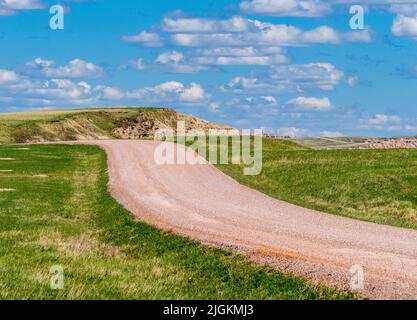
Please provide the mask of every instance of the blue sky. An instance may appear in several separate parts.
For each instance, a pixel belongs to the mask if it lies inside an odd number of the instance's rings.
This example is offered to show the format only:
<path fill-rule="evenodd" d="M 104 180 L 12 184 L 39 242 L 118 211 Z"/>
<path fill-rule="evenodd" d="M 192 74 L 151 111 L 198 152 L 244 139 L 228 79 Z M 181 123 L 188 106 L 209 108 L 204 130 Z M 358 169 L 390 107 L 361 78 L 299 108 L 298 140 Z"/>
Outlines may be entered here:
<path fill-rule="evenodd" d="M 137 1 L 129 0 L 65 1 L 59 2 L 65 9 L 65 30 L 51 30 L 49 8 L 58 2 L 42 0 L 0 0 L 0 112 L 53 108 L 105 107 L 120 106 L 164 106 L 243 129 L 263 128 L 284 135 L 316 135 L 330 136 L 351 135 L 390 136 L 417 135 L 417 0 L 359 0 L 365 11 L 365 30 L 352 30 L 349 25 L 351 0 L 322 1 L 318 0 L 242 0 L 238 1 L 210 0 Z"/>

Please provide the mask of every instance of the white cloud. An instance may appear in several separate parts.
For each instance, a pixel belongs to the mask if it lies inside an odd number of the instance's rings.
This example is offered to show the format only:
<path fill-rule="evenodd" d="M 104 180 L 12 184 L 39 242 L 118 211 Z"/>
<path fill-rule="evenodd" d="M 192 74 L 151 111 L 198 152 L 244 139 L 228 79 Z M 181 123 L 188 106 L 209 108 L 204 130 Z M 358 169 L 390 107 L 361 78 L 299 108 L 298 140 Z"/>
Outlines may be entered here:
<path fill-rule="evenodd" d="M 70 101 L 77 101 L 77 105 L 83 100 L 91 97 L 93 87 L 83 81 L 76 82 L 66 79 L 34 80 L 24 77 L 20 77 L 18 82 L 10 84 L 0 84 L 0 96 L 5 97 L 11 97 L 15 100 L 27 102 L 35 99 L 39 99 L 45 102 L 50 101 L 55 101 L 56 105 L 60 105 L 65 102 Z M 38 107 L 42 107 L 41 103 Z"/>
<path fill-rule="evenodd" d="M 261 79 L 257 77 L 235 77 L 228 83 L 221 88 L 226 92 L 241 93 L 255 92 L 260 93 L 279 93 L 302 92 L 309 90 L 315 90 L 332 91 L 345 77 L 344 72 L 337 69 L 334 65 L 327 63 L 312 63 L 308 64 L 297 64 L 277 66 L 271 66 L 268 77 Z"/>
<path fill-rule="evenodd" d="M 290 60 L 285 49 L 278 47 L 268 48 L 240 47 L 221 47 L 217 48 L 209 48 L 196 51 L 194 61 L 199 64 L 206 65 L 218 65 L 222 66 L 229 65 L 273 65 L 289 63 Z"/>
<path fill-rule="evenodd" d="M 208 101 L 210 97 L 204 90 L 201 86 L 195 83 L 191 83 L 188 87 L 181 83 L 176 81 L 169 81 L 154 87 L 149 87 L 141 88 L 131 91 L 126 92 L 125 95 L 127 98 L 134 99 L 144 99 L 147 101 L 164 102 L 173 103 L 177 102 L 190 103 L 198 103 Z"/>
<path fill-rule="evenodd" d="M 370 129 L 375 129 L 379 131 L 399 131 L 403 129 L 402 121 L 401 117 L 394 115 L 376 114 L 374 117 L 366 119 L 361 119 L 360 122 L 360 126 L 361 128 Z"/>
<path fill-rule="evenodd" d="M 226 56 L 247 57 L 252 57 L 258 55 L 259 53 L 258 49 L 257 49 L 253 47 L 220 47 L 216 48 L 208 48 L 197 51 L 199 55 L 208 56 Z M 275 53 L 284 53 L 283 49 L 279 47 L 277 52 Z"/>
<path fill-rule="evenodd" d="M 256 20 L 248 20 L 247 21 L 250 27 L 241 32 L 232 32 L 226 29 L 223 29 L 221 25 L 216 28 L 216 32 L 199 32 L 187 33 L 185 32 L 172 34 L 171 39 L 176 45 L 189 47 L 218 46 L 216 47 L 225 46 L 295 46 L 317 44 L 324 44 L 326 43 L 335 44 L 347 41 L 350 42 L 371 42 L 371 36 L 368 30 L 340 33 L 327 26 L 320 26 L 314 29 L 305 31 L 290 25 L 266 23 Z M 212 23 L 221 24 L 222 21 L 213 20 Z"/>
<path fill-rule="evenodd" d="M 96 91 L 101 91 L 103 95 L 104 98 L 112 100 L 117 100 L 122 99 L 125 97 L 125 93 L 121 90 L 117 88 L 102 86 L 103 87 L 99 86 L 96 89 Z"/>
<path fill-rule="evenodd" d="M 40 1 L 36 0 L 0 0 L 0 16 L 5 16 L 12 15 L 16 14 L 17 11 L 26 10 L 32 10 L 44 8 L 45 5 Z"/>
<path fill-rule="evenodd" d="M 122 37 L 122 40 L 126 42 L 137 43 L 141 43 L 149 47 L 159 47 L 163 46 L 163 41 L 160 35 L 156 33 L 146 32 L 148 31 L 144 31 L 136 35 L 131 36 L 127 36 L 127 35 Z"/>
<path fill-rule="evenodd" d="M 373 118 L 369 119 L 367 122 L 367 124 L 371 125 L 375 125 L 394 124 L 398 124 L 401 122 L 401 118 L 398 116 L 391 116 L 383 114 L 378 114 Z"/>
<path fill-rule="evenodd" d="M 261 96 L 261 100 L 262 98 L 265 102 L 275 105 L 277 104 L 277 101 L 275 97 L 271 96 Z"/>
<path fill-rule="evenodd" d="M 0 69 L 0 85 L 2 85 L 14 83 L 19 80 L 19 76 L 14 72 L 13 71 L 5 70 Z"/>
<path fill-rule="evenodd" d="M 220 110 L 221 106 L 222 105 L 218 102 L 212 102 L 211 104 L 210 102 L 209 109 L 208 107 L 209 112 L 218 112 Z"/>
<path fill-rule="evenodd" d="M 204 66 L 202 66 L 197 63 L 193 63 L 196 61 L 188 62 L 186 60 L 184 54 L 176 51 L 172 51 L 170 52 L 166 52 L 159 55 L 156 59 L 156 63 L 165 67 L 165 71 L 177 73 L 193 73 L 202 71 L 208 69 Z"/>
<path fill-rule="evenodd" d="M 133 60 L 129 63 L 132 68 L 136 70 L 144 70 L 146 67 L 144 62 L 142 58 L 138 58 L 138 59 Z"/>
<path fill-rule="evenodd" d="M 187 86 L 182 83 L 175 81 L 169 81 L 153 87 L 145 87 L 132 90 L 124 90 L 114 87 L 99 85 L 92 85 L 84 81 L 74 81 L 69 79 L 57 78 L 45 79 L 35 78 L 31 78 L 27 75 L 22 75 L 13 71 L 0 69 L 0 101 L 6 101 L 11 108 L 15 105 L 24 106 L 48 107 L 71 106 L 88 106 L 113 105 L 116 100 L 118 104 L 122 103 L 126 105 L 132 104 L 137 105 L 138 100 L 142 103 L 162 104 L 169 103 L 170 105 L 187 104 L 196 105 L 210 103 L 210 97 L 200 85 L 196 83 L 192 83 Z M 52 61 L 40 60 L 37 62 L 44 67 L 53 65 Z M 63 74 L 68 75 L 67 71 Z"/>
<path fill-rule="evenodd" d="M 270 92 L 281 93 L 286 90 L 286 86 L 271 83 L 258 81 L 260 80 L 256 78 L 242 77 L 239 76 L 234 78 L 225 85 L 220 88 L 224 91 L 241 94 L 245 94 L 249 92 L 265 92 L 263 93 Z"/>
<path fill-rule="evenodd" d="M 344 42 L 371 42 L 371 36 L 368 30 L 351 32 L 338 32 L 332 28 L 323 25 L 311 30 L 303 30 L 292 25 L 280 24 L 276 24 L 249 19 L 239 16 L 235 16 L 228 19 L 186 18 L 165 18 L 160 27 L 163 32 L 170 34 L 170 41 L 174 44 L 179 46 L 194 47 L 213 47 L 236 46 L 296 46 L 328 43 L 332 44 L 336 44 Z M 142 43 L 148 46 L 162 46 L 164 41 L 161 35 L 153 32 L 143 31 L 137 35 L 131 36 L 123 36 L 124 41 Z"/>
<path fill-rule="evenodd" d="M 200 64 L 207 65 L 265 65 L 269 65 L 284 64 L 289 62 L 288 57 L 281 55 L 277 55 L 273 56 L 264 56 L 242 57 L 233 57 L 229 56 L 221 57 L 199 57 L 194 60 Z"/>
<path fill-rule="evenodd" d="M 365 7 L 372 6 L 384 9 L 394 13 L 406 15 L 412 15 L 417 13 L 417 0 L 363 0 L 359 2 L 356 0 L 337 0 L 333 1 L 317 0 L 248 0 L 241 3 L 240 6 L 241 10 L 248 13 L 258 14 L 272 16 L 293 16 L 318 17 L 330 14 L 333 6 L 347 4 L 360 4 Z"/>
<path fill-rule="evenodd" d="M 306 64 L 303 64 L 283 66 L 278 66 L 271 68 L 271 73 L 270 75 L 271 79 L 284 83 L 292 82 L 297 85 L 298 89 L 302 91 L 308 88 L 318 88 L 325 91 L 333 90 L 336 85 L 338 85 L 345 76 L 343 71 L 339 70 L 333 65 L 329 63 L 310 63 Z"/>
<path fill-rule="evenodd" d="M 296 98 L 291 100 L 287 102 L 288 105 L 292 105 L 298 107 L 299 107 L 305 110 L 322 111 L 328 111 L 332 109 L 333 108 L 332 103 L 331 103 L 329 98 L 325 98 L 305 97 L 298 97 Z"/>
<path fill-rule="evenodd" d="M 234 33 L 237 32 L 244 32 L 248 31 L 253 27 L 253 23 L 249 20 L 239 16 L 235 16 L 228 19 L 222 20 L 217 20 L 197 18 L 190 18 L 174 19 L 166 18 L 163 20 L 162 27 L 165 32 L 176 33 L 205 33 L 228 32 Z"/>
<path fill-rule="evenodd" d="M 394 20 L 392 26 L 392 33 L 397 36 L 416 37 L 417 40 L 417 15 L 413 16 L 415 17 L 410 17 L 402 15 L 398 15 Z"/>
<path fill-rule="evenodd" d="M 207 97 L 205 92 L 201 86 L 193 82 L 189 88 L 184 88 L 182 92 L 179 93 L 179 97 L 180 101 L 187 102 L 199 102 L 205 100 Z"/>
<path fill-rule="evenodd" d="M 184 61 L 184 55 L 181 53 L 174 51 L 170 52 L 167 52 L 163 53 L 157 57 L 156 61 L 159 63 L 163 64 L 172 63 L 178 63 Z"/>
<path fill-rule="evenodd" d="M 29 73 L 33 72 L 37 72 L 47 77 L 55 78 L 95 78 L 103 76 L 105 72 L 102 68 L 90 62 L 85 61 L 80 59 L 74 59 L 70 61 L 67 65 L 61 66 L 56 66 L 54 61 L 50 60 L 44 60 L 40 58 L 36 58 L 36 59 L 25 64 Z"/>
<path fill-rule="evenodd" d="M 249 1 L 245 1 L 240 4 L 241 10 L 247 13 L 260 14 L 264 15 L 277 16 L 293 16 L 316 17 L 322 16 L 331 12 L 331 4 L 324 2 L 326 1 L 310 0 L 253 0 Z"/>

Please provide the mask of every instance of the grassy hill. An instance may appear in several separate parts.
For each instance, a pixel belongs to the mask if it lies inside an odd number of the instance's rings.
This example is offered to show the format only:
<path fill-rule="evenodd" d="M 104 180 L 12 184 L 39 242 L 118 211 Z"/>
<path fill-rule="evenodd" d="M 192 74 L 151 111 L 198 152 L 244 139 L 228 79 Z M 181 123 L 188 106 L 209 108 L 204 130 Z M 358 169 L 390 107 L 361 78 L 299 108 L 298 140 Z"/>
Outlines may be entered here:
<path fill-rule="evenodd" d="M 225 126 L 216 125 L 200 119 L 175 112 L 174 110 L 161 108 L 128 108 L 124 109 L 91 109 L 69 110 L 53 110 L 0 114 L 0 143 L 22 143 L 71 140 L 81 140 L 115 138 L 129 139 L 151 138 L 156 130 L 167 128 L 177 128 L 177 120 L 185 120 L 188 130 L 195 129 L 226 128 Z"/>

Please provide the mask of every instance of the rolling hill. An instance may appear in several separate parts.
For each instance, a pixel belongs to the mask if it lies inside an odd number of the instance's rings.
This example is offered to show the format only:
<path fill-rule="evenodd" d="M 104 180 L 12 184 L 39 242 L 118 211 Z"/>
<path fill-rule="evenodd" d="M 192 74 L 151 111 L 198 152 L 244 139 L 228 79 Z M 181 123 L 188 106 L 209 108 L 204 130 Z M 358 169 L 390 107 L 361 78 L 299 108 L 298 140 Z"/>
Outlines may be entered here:
<path fill-rule="evenodd" d="M 188 130 L 199 129 L 206 131 L 210 129 L 225 129 L 229 127 L 214 124 L 195 117 L 182 114 L 170 109 L 162 108 L 124 108 L 122 109 L 89 109 L 67 110 L 51 110 L 0 114 L 0 143 L 27 143 L 53 141 L 104 139 L 116 138 L 121 139 L 140 139 L 151 138 L 157 129 L 177 128 L 177 121 L 185 121 Z"/>

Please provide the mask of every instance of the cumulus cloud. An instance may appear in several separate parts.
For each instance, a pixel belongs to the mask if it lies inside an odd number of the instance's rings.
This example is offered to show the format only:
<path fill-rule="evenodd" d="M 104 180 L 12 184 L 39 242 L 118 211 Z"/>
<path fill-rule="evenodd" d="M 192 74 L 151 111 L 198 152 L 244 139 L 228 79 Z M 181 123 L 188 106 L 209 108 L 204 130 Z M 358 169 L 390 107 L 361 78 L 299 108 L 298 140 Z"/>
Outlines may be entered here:
<path fill-rule="evenodd" d="M 31 79 L 24 76 L 19 76 L 19 80 L 15 82 L 4 83 L 0 84 L 0 97 L 8 97 L 10 106 L 11 105 L 19 103 L 21 106 L 34 104 L 38 107 L 53 106 L 59 106 L 64 105 L 67 103 L 79 106 L 87 106 L 90 104 L 93 97 L 93 87 L 84 81 L 75 82 L 68 79 L 51 79 L 47 80 Z"/>
<path fill-rule="evenodd" d="M 395 115 L 391 116 L 383 114 L 378 114 L 374 116 L 376 117 L 367 120 L 367 124 L 372 125 L 380 125 L 394 123 L 394 124 L 398 124 L 401 122 L 401 118 L 400 117 Z"/>
<path fill-rule="evenodd" d="M 322 16 L 331 12 L 332 10 L 331 4 L 324 2 L 326 1 L 312 0 L 253 0 L 241 2 L 240 6 L 241 10 L 247 13 L 275 16 L 293 16 L 316 17 Z"/>
<path fill-rule="evenodd" d="M 199 84 L 193 83 L 187 86 L 180 82 L 174 81 L 169 81 L 153 87 L 146 87 L 124 92 L 118 89 L 121 94 L 119 99 L 123 98 L 147 101 L 156 102 L 160 103 L 165 102 L 173 103 L 177 102 L 190 103 L 197 103 L 207 101 L 210 97 Z M 99 88 L 101 92 L 105 88 Z"/>
<path fill-rule="evenodd" d="M 256 46 L 294 46 L 318 44 L 335 44 L 343 42 L 371 42 L 371 36 L 368 30 L 361 31 L 340 33 L 328 26 L 320 26 L 314 29 L 306 31 L 290 25 L 266 23 L 255 20 L 247 20 L 249 25 L 243 32 L 232 32 L 219 26 L 216 32 L 199 32 L 195 31 L 192 33 L 181 32 L 172 34 L 171 39 L 176 45 L 188 47 L 209 46 L 245 46 L 249 45 Z M 217 20 L 216 23 L 222 23 Z"/>
<path fill-rule="evenodd" d="M 311 63 L 309 64 L 296 64 L 277 66 L 272 66 L 267 77 L 262 78 L 254 77 L 235 77 L 228 83 L 222 87 L 223 91 L 236 93 L 259 92 L 281 93 L 302 92 L 309 90 L 317 90 L 330 91 L 334 89 L 342 80 L 346 78 L 344 72 L 338 69 L 334 65 L 327 63 Z"/>
<path fill-rule="evenodd" d="M 262 66 L 268 66 L 286 64 L 291 61 L 287 54 L 285 49 L 281 48 L 266 48 L 266 50 L 249 47 L 236 48 L 230 47 L 221 47 L 217 48 L 198 49 L 186 55 L 177 51 L 170 51 L 161 53 L 155 60 L 157 67 L 163 67 L 163 71 L 178 73 L 193 73 L 206 70 L 211 66 L 249 65 Z"/>
<path fill-rule="evenodd" d="M 261 99 L 266 102 L 273 105 L 277 105 L 277 101 L 275 97 L 271 96 L 261 96 Z"/>
<path fill-rule="evenodd" d="M 73 59 L 66 65 L 61 66 L 57 66 L 55 62 L 51 60 L 44 60 L 40 58 L 37 58 L 32 61 L 26 62 L 26 72 L 40 74 L 46 77 L 57 78 L 97 78 L 103 76 L 105 72 L 101 67 L 89 62 L 79 59 Z"/>
<path fill-rule="evenodd" d="M 166 52 L 158 56 L 156 60 L 157 62 L 162 64 L 173 63 L 178 63 L 184 61 L 184 56 L 183 54 L 176 51 L 171 51 L 173 52 Z"/>
<path fill-rule="evenodd" d="M 303 110 L 324 111 L 330 111 L 333 107 L 331 102 L 329 98 L 301 97 L 297 97 L 287 102 L 288 105 L 292 105 L 293 106 L 302 108 Z"/>
<path fill-rule="evenodd" d="M 163 32 L 168 34 L 169 41 L 174 45 L 188 47 L 225 47 L 270 46 L 274 47 L 311 45 L 316 44 L 336 44 L 344 42 L 371 42 L 371 35 L 368 30 L 349 32 L 339 32 L 328 26 L 320 26 L 314 29 L 308 30 L 303 30 L 295 26 L 283 24 L 277 24 L 244 18 L 239 16 L 235 16 L 228 19 L 186 18 L 165 18 L 160 27 Z M 147 46 L 162 46 L 164 42 L 162 35 L 154 32 L 143 31 L 137 35 L 131 36 L 124 36 L 123 40 L 130 42 L 142 43 Z"/>
<path fill-rule="evenodd" d="M 300 91 L 310 88 L 317 88 L 326 91 L 333 90 L 335 86 L 339 84 L 345 77 L 344 72 L 338 69 L 333 65 L 329 63 L 310 63 L 306 64 L 298 64 L 272 67 L 270 74 L 271 79 L 284 84 L 290 82 L 295 84 Z"/>
<path fill-rule="evenodd" d="M 163 31 L 173 33 L 206 33 L 229 32 L 233 33 L 249 31 L 249 30 L 254 29 L 254 25 L 251 20 L 246 19 L 238 16 L 235 16 L 228 19 L 222 20 L 218 20 L 199 18 L 187 18 L 175 19 L 165 18 L 162 23 L 162 27 Z"/>
<path fill-rule="evenodd" d="M 412 37 L 416 39 L 417 39 L 417 13 L 416 15 L 412 17 L 401 15 L 398 16 L 394 19 L 391 30 L 394 35 L 399 36 Z"/>
<path fill-rule="evenodd" d="M 361 119 L 360 122 L 360 126 L 361 128 L 370 129 L 375 129 L 381 131 L 398 131 L 403 129 L 402 121 L 401 117 L 400 117 L 396 115 L 376 114 L 374 117 L 366 119 Z"/>
<path fill-rule="evenodd" d="M 285 49 L 278 47 L 265 48 L 245 47 L 239 47 L 235 48 L 231 47 L 220 47 L 218 48 L 210 48 L 201 50 L 197 50 L 197 56 L 194 60 L 196 63 L 204 65 L 217 65 L 221 66 L 230 65 L 276 65 L 289 63 L 290 60 Z"/>
<path fill-rule="evenodd" d="M 143 104 L 151 103 L 160 104 L 170 103 L 170 105 L 183 104 L 189 104 L 193 105 L 209 102 L 210 96 L 198 83 L 192 83 L 188 86 L 180 82 L 174 81 L 165 82 L 159 85 L 128 90 L 102 85 L 92 85 L 83 80 L 75 81 L 69 78 L 78 78 L 81 73 L 75 72 L 65 69 L 56 68 L 54 69 L 47 69 L 49 74 L 54 76 L 63 75 L 67 76 L 68 78 L 63 78 L 53 77 L 46 79 L 42 77 L 31 77 L 30 74 L 20 74 L 14 71 L 0 69 L 0 97 L 1 101 L 7 101 L 11 108 L 13 105 L 26 106 L 34 105 L 38 107 L 85 106 L 114 105 L 115 102 L 127 105 L 132 104 L 137 105 L 138 100 Z M 42 66 L 42 71 L 46 68 L 53 68 L 54 64 L 52 61 L 38 59 L 36 64 Z M 81 68 L 84 74 L 85 69 Z M 90 72 L 90 67 L 86 69 Z M 70 66 L 75 65 L 70 63 Z"/>
<path fill-rule="evenodd" d="M 176 73 L 194 73 L 202 71 L 208 69 L 204 66 L 200 65 L 194 61 L 187 61 L 183 53 L 175 51 L 171 51 L 169 52 L 165 52 L 161 54 L 157 57 L 155 62 L 160 66 L 164 66 L 163 70 L 166 71 Z"/>
<path fill-rule="evenodd" d="M 191 102 L 189 103 L 199 102 L 203 101 L 207 99 L 207 96 L 205 92 L 201 86 L 195 83 L 192 83 L 190 87 L 186 88 L 183 88 L 179 94 L 179 100 L 185 102 Z"/>
<path fill-rule="evenodd" d="M 2 85 L 14 83 L 18 81 L 19 80 L 19 76 L 14 72 L 13 71 L 5 70 L 0 69 L 0 85 Z"/>
<path fill-rule="evenodd" d="M 145 31 L 143 31 L 136 35 L 130 35 L 132 36 L 127 35 L 123 36 L 122 39 L 123 41 L 133 43 L 141 43 L 146 46 L 151 47 L 160 47 L 164 44 L 162 39 L 160 35 L 159 34 Z"/>
<path fill-rule="evenodd" d="M 13 15 L 22 10 L 32 10 L 44 8 L 45 6 L 42 1 L 36 0 L 0 0 L 0 16 L 4 16 Z"/>

